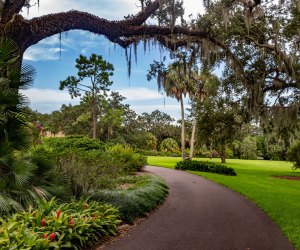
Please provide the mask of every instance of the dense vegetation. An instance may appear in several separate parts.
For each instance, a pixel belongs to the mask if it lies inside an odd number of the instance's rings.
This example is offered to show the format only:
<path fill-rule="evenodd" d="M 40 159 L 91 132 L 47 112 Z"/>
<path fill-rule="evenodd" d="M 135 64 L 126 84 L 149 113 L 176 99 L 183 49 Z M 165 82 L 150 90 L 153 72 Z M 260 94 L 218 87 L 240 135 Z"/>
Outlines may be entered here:
<path fill-rule="evenodd" d="M 7 247 L 46 247 L 50 244 L 83 245 L 87 240 L 85 235 L 63 234 L 58 228 L 43 240 L 33 237 L 27 239 L 28 224 L 36 231 L 34 220 L 44 221 L 39 217 L 40 201 L 55 196 L 61 209 L 78 204 L 83 196 L 102 197 L 121 207 L 123 217 L 130 221 L 135 216 L 143 213 L 160 200 L 155 198 L 146 201 L 144 191 L 134 191 L 130 197 L 147 205 L 135 215 L 127 215 L 126 209 L 130 208 L 127 197 L 116 203 L 114 194 L 106 196 L 96 191 L 106 188 L 121 176 L 132 175 L 146 163 L 145 158 L 135 151 L 145 154 L 180 155 L 184 161 L 187 154 L 199 156 L 220 157 L 224 164 L 227 158 L 254 159 L 258 157 L 268 160 L 288 160 L 294 163 L 294 168 L 299 168 L 300 133 L 299 124 L 299 77 L 300 73 L 299 58 L 299 1 L 289 0 L 279 4 L 259 1 L 204 1 L 205 13 L 188 22 L 183 19 L 184 10 L 182 1 L 140 0 L 141 12 L 118 22 L 106 20 L 80 11 L 53 14 L 27 20 L 21 13 L 24 6 L 29 9 L 36 3 L 30 0 L 0 0 L 0 211 L 4 217 L 3 243 Z M 47 37 L 71 29 L 84 29 L 105 36 L 111 41 L 136 52 L 138 43 L 143 40 L 146 49 L 149 40 L 154 39 L 170 50 L 170 58 L 174 61 L 169 65 L 165 65 L 165 61 L 155 62 L 150 68 L 149 75 L 157 78 L 159 89 L 180 101 L 182 117 L 178 127 L 171 117 L 159 111 L 139 115 L 121 102 L 125 99 L 118 92 L 109 92 L 113 67 L 99 55 L 92 54 L 89 58 L 81 55 L 76 62 L 78 74 L 61 81 L 60 89 L 67 88 L 72 97 L 82 96 L 80 106 L 63 105 L 61 109 L 48 115 L 33 112 L 26 107 L 26 99 L 18 91 L 33 82 L 34 70 L 30 67 L 22 64 L 22 57 L 27 48 Z M 242 192 L 253 188 L 255 194 L 259 192 L 254 186 L 246 185 L 241 190 L 239 180 L 247 181 L 242 172 L 235 179 L 228 177 L 210 177 L 232 186 Z M 21 218 L 24 222 L 13 237 L 12 246 L 6 236 L 8 230 L 16 229 L 15 218 Z M 184 115 L 183 98 L 186 94 L 190 96 L 191 106 L 189 121 Z M 42 139 L 49 132 L 72 136 L 58 139 Z M 60 219 L 60 212 L 55 214 L 44 213 L 45 220 Z M 266 172 L 256 168 L 256 173 L 253 184 Z M 161 191 L 147 190 L 162 198 L 166 193 L 162 187 Z M 222 64 L 222 75 L 216 77 L 213 73 Z M 106 230 L 114 232 L 116 218 Z M 84 78 L 91 79 L 91 85 L 81 84 Z M 130 76 L 131 57 L 126 54 Z M 19 233 L 24 235 L 25 241 L 17 242 Z M 264 201 L 257 198 L 259 204 L 268 208 Z M 90 201 L 97 207 L 101 210 L 103 205 Z M 150 26 L 145 23 L 149 18 L 154 25 Z M 281 195 L 290 196 L 288 188 Z M 283 222 L 283 230 L 289 235 L 288 230 Z M 88 209 L 79 213 L 88 213 L 87 217 L 91 216 Z M 197 163 L 182 163 L 196 167 Z M 274 220 L 281 224 L 276 213 Z M 104 206 L 104 210 L 108 212 L 112 208 Z M 181 27 L 175 26 L 180 21 Z M 121 204 L 126 204 L 123 211 Z M 97 225 L 101 227 L 101 219 Z"/>
<path fill-rule="evenodd" d="M 72 135 L 64 137 L 44 138 L 43 129 L 39 122 L 30 118 L 24 98 L 17 89 L 30 83 L 34 72 L 32 68 L 24 66 L 20 76 L 11 65 L 12 61 L 7 60 L 8 55 L 16 51 L 15 45 L 10 39 L 0 42 L 0 71 L 1 97 L 0 110 L 1 114 L 0 125 L 0 231 L 0 249 L 25 249 L 82 248 L 93 243 L 103 236 L 111 234 L 115 235 L 117 231 L 117 225 L 121 222 L 120 215 L 124 222 L 132 222 L 137 216 L 141 216 L 152 209 L 162 201 L 167 193 L 167 188 L 162 180 L 151 176 L 135 177 L 136 173 L 146 164 L 146 157 L 134 152 L 133 148 L 127 145 L 115 144 L 106 144 L 97 139 L 92 139 L 83 135 Z M 133 190 L 125 189 L 118 193 L 117 183 L 134 186 Z M 104 189 L 115 194 L 114 196 L 102 195 Z M 134 208 L 128 204 L 135 204 Z"/>

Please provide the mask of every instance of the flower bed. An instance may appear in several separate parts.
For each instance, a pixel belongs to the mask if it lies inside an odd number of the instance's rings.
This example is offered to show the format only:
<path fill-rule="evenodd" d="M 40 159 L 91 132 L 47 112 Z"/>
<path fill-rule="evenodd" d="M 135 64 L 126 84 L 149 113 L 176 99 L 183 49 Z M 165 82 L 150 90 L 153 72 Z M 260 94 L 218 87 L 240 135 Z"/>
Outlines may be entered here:
<path fill-rule="evenodd" d="M 72 248 L 77 249 L 95 242 L 101 237 L 111 234 L 116 234 L 117 229 L 117 225 L 120 221 L 117 209 L 110 205 L 104 204 L 94 201 L 89 202 L 81 200 L 58 205 L 53 198 L 49 201 L 41 201 L 36 209 L 30 209 L 24 212 L 14 214 L 11 216 L 0 220 L 0 249 L 42 249 L 65 248 Z"/>

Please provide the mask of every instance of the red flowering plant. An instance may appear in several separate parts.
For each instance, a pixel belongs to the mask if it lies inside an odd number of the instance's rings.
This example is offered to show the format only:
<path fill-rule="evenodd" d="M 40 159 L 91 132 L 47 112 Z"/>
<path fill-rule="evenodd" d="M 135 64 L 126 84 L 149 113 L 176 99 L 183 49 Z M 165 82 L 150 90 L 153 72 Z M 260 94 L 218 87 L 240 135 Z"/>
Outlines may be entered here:
<path fill-rule="evenodd" d="M 15 214 L 0 222 L 0 249 L 37 249 L 60 248 L 80 248 L 96 241 L 103 236 L 116 233 L 118 223 L 120 222 L 118 212 L 115 208 L 110 205 L 100 204 L 100 202 L 83 200 L 66 203 L 59 206 L 53 198 L 49 201 L 44 201 L 40 203 L 37 209 L 33 210 L 32 208 L 25 212 Z"/>

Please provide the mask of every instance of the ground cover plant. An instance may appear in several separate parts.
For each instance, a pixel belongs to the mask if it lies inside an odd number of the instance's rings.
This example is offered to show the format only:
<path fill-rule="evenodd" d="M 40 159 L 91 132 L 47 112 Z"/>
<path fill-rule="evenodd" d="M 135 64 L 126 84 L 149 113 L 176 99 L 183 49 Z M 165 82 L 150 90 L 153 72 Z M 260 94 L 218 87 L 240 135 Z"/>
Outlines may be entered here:
<path fill-rule="evenodd" d="M 135 218 L 142 216 L 149 212 L 162 202 L 168 193 L 168 188 L 162 178 L 152 175 L 144 175 L 140 176 L 125 177 L 121 178 L 116 182 L 117 188 L 113 189 L 109 189 L 97 191 L 92 197 L 93 199 L 107 203 L 109 203 L 118 208 L 119 210 L 122 221 L 129 223 L 132 223 Z M 126 184 L 131 184 L 128 188 L 124 189 L 117 187 L 125 183 Z"/>
<path fill-rule="evenodd" d="M 297 249 L 300 249 L 300 204 L 299 200 L 300 194 L 300 181 L 294 180 L 290 180 L 279 178 L 275 178 L 275 176 L 295 176 L 300 178 L 300 170 L 294 171 L 292 168 L 293 164 L 288 162 L 278 161 L 250 160 L 246 160 L 228 159 L 227 164 L 226 165 L 233 168 L 236 172 L 238 176 L 227 176 L 210 173 L 193 171 L 191 173 L 199 175 L 228 187 L 242 194 L 246 197 L 251 200 L 272 218 L 272 219 L 279 227 Z M 175 164 L 182 159 L 178 157 L 176 158 L 164 157 L 154 157 L 148 156 L 148 164 L 156 166 L 160 166 L 170 168 L 175 168 Z M 211 162 L 218 162 L 220 159 L 212 159 Z M 209 159 L 200 159 L 204 161 Z"/>
<path fill-rule="evenodd" d="M 215 173 L 219 174 L 235 176 L 237 174 L 236 173 L 233 168 L 225 166 L 224 164 L 217 163 L 209 161 L 208 161 L 187 160 L 184 161 L 176 162 L 175 169 L 182 170 L 198 171 L 205 172 Z"/>
<path fill-rule="evenodd" d="M 117 231 L 117 225 L 120 221 L 117 209 L 110 205 L 104 204 L 94 201 L 81 200 L 68 203 L 59 204 L 53 198 L 50 201 L 42 200 L 36 209 L 30 208 L 25 212 L 16 213 L 11 216 L 0 219 L 0 249 L 56 249 L 67 248 L 78 249 L 91 244 L 98 240 L 100 237 L 112 234 L 115 235 Z"/>

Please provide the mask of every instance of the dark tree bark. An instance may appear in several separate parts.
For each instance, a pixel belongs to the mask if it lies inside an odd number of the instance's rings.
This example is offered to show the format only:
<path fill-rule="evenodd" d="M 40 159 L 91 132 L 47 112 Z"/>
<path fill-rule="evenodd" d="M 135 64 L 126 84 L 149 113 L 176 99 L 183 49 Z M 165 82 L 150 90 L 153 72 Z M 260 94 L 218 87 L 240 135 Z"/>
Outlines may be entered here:
<path fill-rule="evenodd" d="M 220 154 L 221 162 L 222 163 L 224 163 L 225 165 L 226 161 L 226 147 L 223 143 L 223 145 L 221 145 L 220 153 L 218 154 Z"/>
<path fill-rule="evenodd" d="M 134 17 L 120 21 L 110 21 L 96 16 L 89 13 L 74 10 L 66 12 L 51 14 L 27 20 L 22 17 L 20 13 L 22 6 L 24 6 L 25 2 L 24 0 L 16 0 L 5 5 L 1 14 L 0 27 L 0 37 L 10 37 L 19 45 L 20 51 L 23 54 L 27 48 L 50 36 L 67 31 L 77 29 L 89 31 L 106 37 L 112 42 L 120 44 L 123 48 L 132 44 L 125 39 L 128 38 L 142 36 L 153 37 L 158 35 L 165 36 L 173 34 L 195 36 L 200 38 L 204 38 L 208 36 L 208 32 L 204 31 L 190 31 L 189 29 L 181 27 L 176 27 L 172 30 L 166 27 L 152 26 L 144 25 L 144 23 L 159 7 L 159 0 L 153 1 L 142 11 Z"/>

